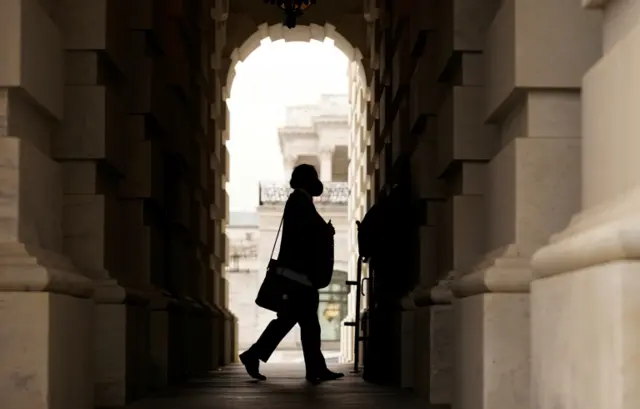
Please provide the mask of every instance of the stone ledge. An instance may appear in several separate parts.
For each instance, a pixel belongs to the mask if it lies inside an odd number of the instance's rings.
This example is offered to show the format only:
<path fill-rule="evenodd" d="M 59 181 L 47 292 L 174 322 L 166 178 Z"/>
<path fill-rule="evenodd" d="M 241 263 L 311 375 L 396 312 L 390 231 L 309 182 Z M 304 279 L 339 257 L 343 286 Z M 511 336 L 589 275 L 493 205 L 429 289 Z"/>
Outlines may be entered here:
<path fill-rule="evenodd" d="M 95 286 L 92 280 L 80 274 L 70 261 L 62 255 L 33 246 L 15 242 L 0 243 L 0 291 L 31 292 L 47 292 L 64 294 L 84 298 L 88 298 L 93 295 Z"/>
<path fill-rule="evenodd" d="M 154 295 L 151 297 L 149 306 L 151 311 L 165 311 L 171 307 L 169 306 L 176 302 L 175 298 L 167 291 L 163 290 L 156 290 Z"/>
<path fill-rule="evenodd" d="M 613 201 L 586 211 L 572 219 L 570 226 L 563 232 L 551 238 L 549 245 L 541 249 L 534 254 L 532 260 L 532 266 L 534 270 L 534 278 L 542 278 L 614 261 L 636 259 L 640 258 L 640 217 L 637 213 L 640 203 L 640 188 Z"/>
<path fill-rule="evenodd" d="M 491 252 L 484 256 L 482 260 L 477 264 L 470 274 L 466 274 L 457 279 L 452 286 L 452 292 L 458 299 L 486 293 L 528 293 L 532 276 L 529 254 L 533 253 L 525 247 L 514 245 L 509 245 Z"/>
<path fill-rule="evenodd" d="M 152 297 L 151 291 L 144 291 L 127 287 L 124 287 L 118 284 L 117 280 L 111 279 L 95 282 L 95 291 L 93 297 L 97 304 L 118 304 L 141 305 L 149 305 Z"/>
<path fill-rule="evenodd" d="M 416 309 L 433 306 L 434 305 L 449 305 L 453 301 L 452 284 L 461 274 L 455 271 L 450 271 L 445 278 L 439 280 L 437 284 L 431 288 L 423 287 L 419 287 L 415 289 L 408 295 L 402 299 L 401 303 L 404 310 Z"/>

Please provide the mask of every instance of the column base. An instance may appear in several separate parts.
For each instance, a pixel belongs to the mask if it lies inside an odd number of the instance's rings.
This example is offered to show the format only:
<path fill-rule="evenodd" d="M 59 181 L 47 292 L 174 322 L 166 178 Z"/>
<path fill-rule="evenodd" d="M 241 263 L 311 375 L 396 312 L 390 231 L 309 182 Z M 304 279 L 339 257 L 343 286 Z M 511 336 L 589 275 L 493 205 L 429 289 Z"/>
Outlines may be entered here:
<path fill-rule="evenodd" d="M 529 294 L 481 294 L 454 301 L 454 310 L 456 327 L 455 360 L 455 381 L 453 403 L 453 409 L 529 409 Z"/>
<path fill-rule="evenodd" d="M 414 391 L 423 399 L 428 400 L 430 396 L 431 369 L 430 344 L 431 331 L 430 324 L 430 307 L 424 307 L 416 310 L 414 317 L 414 325 L 415 331 L 414 346 Z"/>
<path fill-rule="evenodd" d="M 211 359 L 211 350 L 208 344 L 209 335 L 212 331 L 213 325 L 212 315 L 214 314 L 210 306 L 200 301 L 190 297 L 185 297 L 185 300 L 188 304 L 184 311 L 184 319 L 186 320 L 187 330 L 183 335 L 185 338 L 185 353 L 183 357 L 187 363 L 186 371 L 189 377 L 202 375 L 213 368 L 208 363 Z"/>
<path fill-rule="evenodd" d="M 607 203 L 583 212 L 573 217 L 569 226 L 562 232 L 553 236 L 550 240 L 550 244 L 534 254 L 531 262 L 535 265 L 534 278 L 550 276 L 622 259 L 640 259 L 640 215 L 637 210 L 640 206 L 640 188 Z"/>
<path fill-rule="evenodd" d="M 212 313 L 211 344 L 210 342 L 212 365 L 213 368 L 218 368 L 223 365 L 225 361 L 224 356 L 224 344 L 226 341 L 224 332 L 226 325 L 224 311 L 218 306 L 214 304 L 210 306 Z"/>
<path fill-rule="evenodd" d="M 531 250 L 515 245 L 510 245 L 487 254 L 471 273 L 463 276 L 454 282 L 452 289 L 457 298 L 453 303 L 453 310 L 455 326 L 455 380 L 453 398 L 453 409 L 529 409 L 529 341 L 529 288 L 532 275 L 529 260 Z"/>
<path fill-rule="evenodd" d="M 219 349 L 221 344 L 218 328 L 222 321 L 220 312 L 207 303 L 188 297 L 181 297 L 168 304 L 168 319 L 167 374 L 169 383 L 181 382 L 192 376 L 199 376 L 218 367 L 220 358 Z"/>
<path fill-rule="evenodd" d="M 156 390 L 162 389 L 168 386 L 169 380 L 169 305 L 175 301 L 167 292 L 159 292 L 151 299 L 150 308 L 150 360 L 151 370 L 150 381 L 151 389 Z"/>
<path fill-rule="evenodd" d="M 96 303 L 95 310 L 95 342 L 94 351 L 95 373 L 95 407 L 114 407 L 123 406 L 130 402 L 147 396 L 149 392 L 149 332 L 150 322 L 148 305 L 148 295 L 119 286 L 115 280 L 98 281 L 94 298 Z"/>
<path fill-rule="evenodd" d="M 632 409 L 640 407 L 640 392 L 636 387 L 640 382 L 640 368 L 635 363 L 640 355 L 640 323 L 637 316 L 640 311 L 640 261 L 618 261 L 533 281 L 531 290 L 532 326 L 532 407 L 539 409 L 554 409 L 558 407 L 593 409 L 601 408 L 622 409 Z"/>
<path fill-rule="evenodd" d="M 453 299 L 451 288 L 453 282 L 460 274 L 455 271 L 451 271 L 431 289 L 419 289 L 413 293 L 414 302 L 418 307 L 415 314 L 415 355 L 414 388 L 419 395 L 428 400 L 432 406 L 449 406 L 452 402 L 453 378 L 453 357 L 454 323 L 451 303 Z"/>
<path fill-rule="evenodd" d="M 640 383 L 640 369 L 635 363 L 640 355 L 640 297 L 640 260 L 640 217 L 637 212 L 640 207 L 640 190 L 636 190 L 611 202 L 582 213 L 574 218 L 566 230 L 552 238 L 551 243 L 536 253 L 532 260 L 535 281 L 531 285 L 532 331 L 532 406 L 538 409 L 553 409 L 559 407 L 594 409 L 604 407 L 614 409 L 632 409 L 640 406 L 640 392 L 636 386 Z"/>
<path fill-rule="evenodd" d="M 234 342 L 235 324 L 235 317 L 227 308 L 221 308 L 224 322 L 223 331 L 224 331 L 223 336 L 224 341 L 223 342 L 221 356 L 221 365 L 228 365 L 236 361 Z"/>
<path fill-rule="evenodd" d="M 92 296 L 94 289 L 93 281 L 78 272 L 70 261 L 62 255 L 30 245 L 17 242 L 0 242 L 0 291 L 28 291 L 58 293 L 83 298 L 88 298 Z"/>
<path fill-rule="evenodd" d="M 77 272 L 69 260 L 59 254 L 16 242 L 2 242 L 0 248 L 0 344 L 0 408 L 65 409 L 93 409 L 92 355 L 93 331 L 93 302 L 90 298 L 94 289 L 92 281 Z"/>
<path fill-rule="evenodd" d="M 405 310 L 400 313 L 399 321 L 400 329 L 400 359 L 401 363 L 400 370 L 400 386 L 403 388 L 413 388 L 415 384 L 415 355 L 417 347 L 415 343 L 415 324 L 416 310 Z"/>
<path fill-rule="evenodd" d="M 430 306 L 428 310 L 429 318 L 429 352 L 430 360 L 428 368 L 429 370 L 429 402 L 433 405 L 452 405 L 454 370 L 454 323 L 453 307 L 450 305 L 443 304 Z"/>
<path fill-rule="evenodd" d="M 92 368 L 93 314 L 93 303 L 91 299 L 73 297 L 68 295 L 39 292 L 12 292 L 2 291 L 0 295 L 0 336 L 2 347 L 0 351 L 0 408 L 54 409 L 90 409 L 94 408 Z"/>
<path fill-rule="evenodd" d="M 532 247 L 524 247 L 516 245 L 508 245 L 495 250 L 485 255 L 469 274 L 460 274 L 453 283 L 451 288 L 455 297 L 463 297 L 485 293 L 528 293 L 532 275 L 529 259 L 536 249 Z"/>

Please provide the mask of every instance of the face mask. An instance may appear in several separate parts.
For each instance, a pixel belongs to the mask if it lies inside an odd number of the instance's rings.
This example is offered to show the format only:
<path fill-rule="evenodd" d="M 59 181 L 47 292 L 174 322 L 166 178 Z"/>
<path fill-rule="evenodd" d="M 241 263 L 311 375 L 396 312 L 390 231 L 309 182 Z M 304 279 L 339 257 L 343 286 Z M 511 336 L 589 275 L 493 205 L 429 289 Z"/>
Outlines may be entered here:
<path fill-rule="evenodd" d="M 324 188 L 322 182 L 318 181 L 318 182 L 314 184 L 313 188 L 309 191 L 309 194 L 314 197 L 317 197 L 322 195 Z"/>

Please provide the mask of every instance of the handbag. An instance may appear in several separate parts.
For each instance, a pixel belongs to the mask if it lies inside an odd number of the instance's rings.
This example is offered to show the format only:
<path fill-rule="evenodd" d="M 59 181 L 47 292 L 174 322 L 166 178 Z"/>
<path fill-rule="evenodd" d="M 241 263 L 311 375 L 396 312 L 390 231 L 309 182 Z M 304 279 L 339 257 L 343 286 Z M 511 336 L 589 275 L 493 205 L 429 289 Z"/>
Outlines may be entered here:
<path fill-rule="evenodd" d="M 300 291 L 302 287 L 312 287 L 311 283 L 307 277 L 288 268 L 279 264 L 278 260 L 273 259 L 276 245 L 283 225 L 284 215 L 283 215 L 274 243 L 267 268 L 265 277 L 259 289 L 255 302 L 260 307 L 278 313 L 282 311 L 288 303 L 292 293 Z"/>

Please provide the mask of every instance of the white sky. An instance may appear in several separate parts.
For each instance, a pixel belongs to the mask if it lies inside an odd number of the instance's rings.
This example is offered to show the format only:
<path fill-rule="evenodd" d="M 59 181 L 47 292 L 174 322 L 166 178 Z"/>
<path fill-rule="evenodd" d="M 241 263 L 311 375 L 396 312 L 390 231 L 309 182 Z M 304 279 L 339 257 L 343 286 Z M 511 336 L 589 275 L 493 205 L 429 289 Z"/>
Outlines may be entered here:
<path fill-rule="evenodd" d="M 286 105 L 313 103 L 324 93 L 346 93 L 348 89 L 348 58 L 333 45 L 333 41 L 317 42 L 272 42 L 265 40 L 246 60 L 236 65 L 236 73 L 228 102 L 230 113 L 230 140 L 226 143 L 230 153 L 230 181 L 227 185 L 231 211 L 253 211 L 258 204 L 258 182 L 263 181 L 279 181 L 284 179 L 284 169 L 276 129 L 283 122 Z"/>

